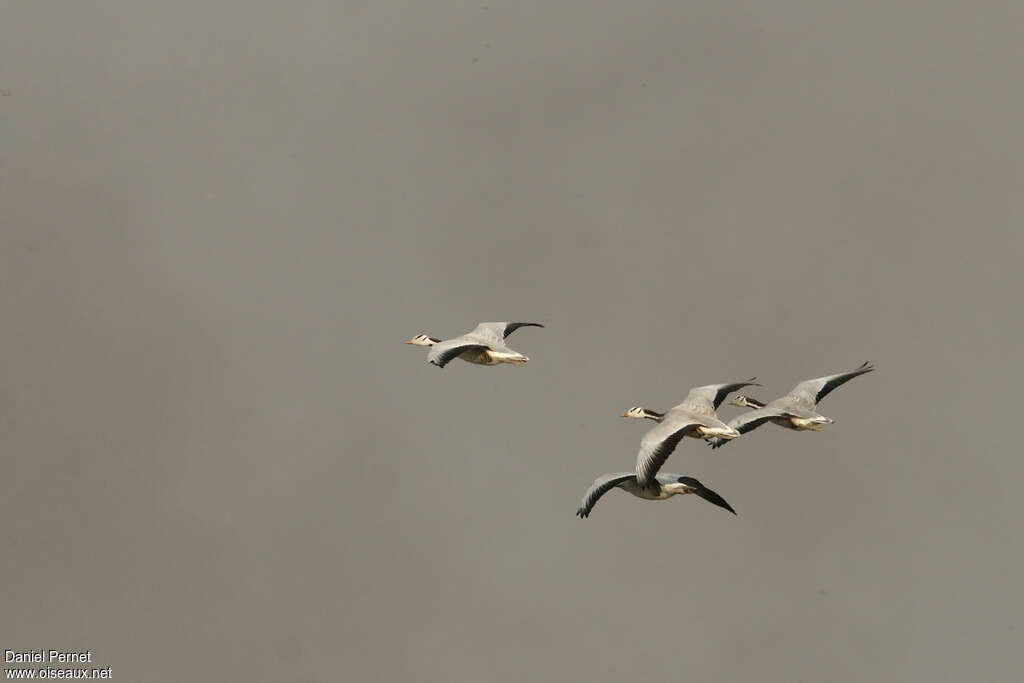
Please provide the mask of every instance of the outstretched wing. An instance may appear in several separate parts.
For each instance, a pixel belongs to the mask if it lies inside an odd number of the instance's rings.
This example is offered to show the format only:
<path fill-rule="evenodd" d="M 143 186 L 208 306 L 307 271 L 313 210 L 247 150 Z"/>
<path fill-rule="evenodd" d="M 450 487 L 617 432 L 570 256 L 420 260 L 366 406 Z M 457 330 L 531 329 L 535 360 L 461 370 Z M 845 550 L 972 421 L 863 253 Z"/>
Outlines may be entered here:
<path fill-rule="evenodd" d="M 487 346 L 467 340 L 463 338 L 439 342 L 431 347 L 427 357 L 428 362 L 432 363 L 442 368 L 452 360 L 464 352 L 470 350 L 484 350 L 488 348 Z"/>
<path fill-rule="evenodd" d="M 868 362 L 864 362 L 859 368 L 849 372 L 816 378 L 804 381 L 795 386 L 789 395 L 805 403 L 809 403 L 812 407 L 825 398 L 831 391 L 857 376 L 873 371 L 875 367 Z"/>
<path fill-rule="evenodd" d="M 498 340 L 503 340 L 516 330 L 526 326 L 544 327 L 542 324 L 526 322 L 482 322 L 468 335 L 474 335 L 486 338 Z"/>
<path fill-rule="evenodd" d="M 734 418 L 728 422 L 729 426 L 737 430 L 742 435 L 755 429 L 775 417 L 789 416 L 788 411 L 777 408 L 767 407 L 751 410 Z M 707 441 L 713 449 L 718 448 L 729 441 L 716 436 Z"/>
<path fill-rule="evenodd" d="M 728 394 L 747 386 L 763 386 L 756 382 L 756 376 L 745 381 L 732 383 L 708 385 L 692 388 L 687 395 L 683 402 L 675 407 L 682 407 L 706 415 L 713 415 Z"/>
<path fill-rule="evenodd" d="M 576 512 L 577 516 L 584 518 L 588 517 L 592 509 L 598 500 L 607 492 L 625 482 L 635 478 L 635 473 L 615 473 L 613 474 L 608 474 L 598 477 L 584 495 L 580 506 Z"/>
<path fill-rule="evenodd" d="M 690 477 L 681 477 L 679 481 L 689 488 L 692 492 L 713 504 L 728 510 L 734 514 L 737 514 L 725 499 L 716 492 L 706 487 L 700 482 L 694 478 Z"/>
<path fill-rule="evenodd" d="M 686 435 L 694 432 L 701 423 L 690 419 L 667 419 L 644 434 L 636 461 L 636 475 L 638 484 L 642 487 L 648 487 L 660 469 L 679 443 Z"/>

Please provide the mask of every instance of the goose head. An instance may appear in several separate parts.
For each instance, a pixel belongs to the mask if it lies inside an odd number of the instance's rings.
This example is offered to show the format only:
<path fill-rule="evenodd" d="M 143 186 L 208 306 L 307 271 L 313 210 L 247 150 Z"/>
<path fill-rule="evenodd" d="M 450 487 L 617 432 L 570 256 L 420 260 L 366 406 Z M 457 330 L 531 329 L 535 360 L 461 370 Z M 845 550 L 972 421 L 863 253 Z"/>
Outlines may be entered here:
<path fill-rule="evenodd" d="M 423 346 L 432 346 L 440 341 L 440 340 L 425 334 L 419 334 L 408 340 L 404 343 L 409 344 Z"/>
<path fill-rule="evenodd" d="M 621 417 L 639 419 L 649 419 L 660 423 L 665 414 L 652 411 L 640 406 L 633 406 L 621 415 Z"/>
<path fill-rule="evenodd" d="M 728 401 L 728 404 L 733 406 L 753 408 L 760 408 L 766 405 L 762 402 L 744 395 L 740 394 Z"/>

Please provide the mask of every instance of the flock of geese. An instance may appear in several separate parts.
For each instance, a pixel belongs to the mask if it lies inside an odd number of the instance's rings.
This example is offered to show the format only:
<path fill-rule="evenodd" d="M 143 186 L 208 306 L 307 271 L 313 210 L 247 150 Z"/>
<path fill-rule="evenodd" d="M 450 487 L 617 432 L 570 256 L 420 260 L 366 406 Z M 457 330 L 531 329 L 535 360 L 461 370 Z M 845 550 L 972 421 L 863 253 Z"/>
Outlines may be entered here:
<path fill-rule="evenodd" d="M 767 403 L 741 394 L 729 401 L 729 405 L 752 408 L 726 423 L 718 417 L 716 411 L 728 395 L 748 386 L 762 386 L 753 378 L 739 382 L 693 387 L 681 403 L 662 413 L 639 406 L 630 407 L 621 417 L 652 420 L 657 424 L 642 436 L 634 471 L 605 474 L 598 477 L 586 492 L 576 514 L 582 518 L 587 518 L 600 498 L 615 487 L 646 500 L 664 500 L 675 495 L 694 494 L 735 514 L 734 510 L 723 497 L 694 478 L 660 471 L 665 462 L 684 437 L 705 440 L 714 450 L 768 422 L 793 430 L 820 430 L 836 421 L 817 412 L 817 406 L 830 392 L 850 380 L 875 369 L 870 363 L 866 362 L 855 370 L 801 381 L 786 394 Z M 428 362 L 442 368 L 456 358 L 479 365 L 525 364 L 530 358 L 506 346 L 505 339 L 520 327 L 545 327 L 538 323 L 512 322 L 483 322 L 466 334 L 445 341 L 422 333 L 408 340 L 407 344 L 431 347 L 427 357 Z"/>

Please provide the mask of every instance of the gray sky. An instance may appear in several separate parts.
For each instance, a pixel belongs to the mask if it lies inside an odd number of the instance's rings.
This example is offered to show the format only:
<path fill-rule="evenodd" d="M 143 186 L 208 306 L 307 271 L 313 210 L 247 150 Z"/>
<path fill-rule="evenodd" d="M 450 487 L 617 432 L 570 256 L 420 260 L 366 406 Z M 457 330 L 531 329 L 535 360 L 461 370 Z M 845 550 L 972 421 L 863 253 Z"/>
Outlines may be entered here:
<path fill-rule="evenodd" d="M 1022 460 L 1009 423 L 1020 381 L 1023 130 L 1021 4 L 905 2 L 282 2 L 218 2 L 8 3 L 0 18 L 0 311 L 2 315 L 0 649 L 86 649 L 120 681 L 619 681 L 676 677 L 728 681 L 1020 681 Z M 690 497 L 654 504 L 612 491 L 584 522 L 572 514 L 596 474 L 632 468 L 643 424 L 617 418 L 633 403 L 664 410 L 694 385 L 759 376 L 767 400 L 806 378 L 850 369 L 869 359 L 880 369 L 830 394 L 821 410 L 838 422 L 820 434 L 767 427 L 716 452 L 688 440 L 666 467 L 699 478 L 734 504 L 738 518 Z M 420 332 L 453 337 L 483 320 L 537 320 L 548 328 L 517 331 L 513 346 L 533 359 L 524 367 L 431 366 L 404 340 Z"/>

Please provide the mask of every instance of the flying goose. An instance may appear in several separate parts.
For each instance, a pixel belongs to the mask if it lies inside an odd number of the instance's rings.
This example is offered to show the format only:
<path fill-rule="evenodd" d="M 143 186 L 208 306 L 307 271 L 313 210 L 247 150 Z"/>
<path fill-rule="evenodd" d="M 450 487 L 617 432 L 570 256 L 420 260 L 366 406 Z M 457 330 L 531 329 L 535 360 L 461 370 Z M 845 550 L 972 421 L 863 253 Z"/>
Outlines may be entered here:
<path fill-rule="evenodd" d="M 702 386 L 691 389 L 683 401 L 663 414 L 637 406 L 624 413 L 623 417 L 650 419 L 658 423 L 642 436 L 636 463 L 637 484 L 642 487 L 652 486 L 656 474 L 683 437 L 706 439 L 716 437 L 728 440 L 741 435 L 738 431 L 719 419 L 715 412 L 728 394 L 746 386 L 761 386 L 752 378 L 743 382 Z"/>
<path fill-rule="evenodd" d="M 798 384 L 786 395 L 765 403 L 747 396 L 739 395 L 729 401 L 730 405 L 755 408 L 731 420 L 727 423 L 742 435 L 755 429 L 767 421 L 789 429 L 821 431 L 828 424 L 833 424 L 834 420 L 816 412 L 817 404 L 827 396 L 831 391 L 857 376 L 870 372 L 875 369 L 868 361 L 853 371 L 806 380 Z M 726 440 L 711 437 L 708 441 L 712 448 L 718 448 L 725 444 Z"/>
<path fill-rule="evenodd" d="M 682 402 L 668 412 L 684 408 L 696 413 L 707 416 L 717 417 L 716 411 L 728 394 L 747 386 L 763 386 L 756 382 L 756 376 L 743 382 L 709 385 L 692 388 Z M 641 406 L 633 406 L 620 416 L 637 419 L 649 419 L 656 422 L 662 422 L 667 414 L 654 411 Z"/>
<path fill-rule="evenodd" d="M 456 357 L 471 363 L 483 365 L 496 365 L 502 363 L 521 365 L 529 361 L 528 357 L 504 345 L 504 339 L 517 329 L 527 326 L 544 327 L 542 324 L 526 322 L 483 322 L 470 332 L 458 337 L 444 341 L 425 334 L 419 334 L 404 343 L 431 347 L 427 357 L 428 362 L 442 368 Z"/>
<path fill-rule="evenodd" d="M 640 486 L 634 473 L 615 473 L 599 476 L 586 492 L 576 514 L 581 518 L 588 517 L 593 507 L 603 495 L 614 488 L 620 488 L 635 496 L 647 500 L 664 500 L 674 495 L 695 494 L 716 505 L 736 514 L 735 510 L 716 492 L 706 487 L 695 478 L 675 474 L 663 473 L 657 474 L 651 486 Z"/>

